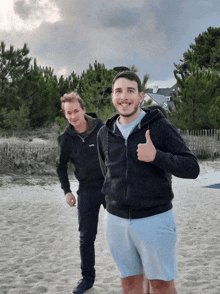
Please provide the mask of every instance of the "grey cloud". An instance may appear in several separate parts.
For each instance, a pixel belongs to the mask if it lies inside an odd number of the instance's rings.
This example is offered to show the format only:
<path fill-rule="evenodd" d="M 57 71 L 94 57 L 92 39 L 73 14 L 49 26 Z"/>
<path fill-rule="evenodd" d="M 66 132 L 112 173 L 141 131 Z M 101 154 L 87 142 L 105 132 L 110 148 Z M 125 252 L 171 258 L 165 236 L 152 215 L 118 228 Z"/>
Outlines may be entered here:
<path fill-rule="evenodd" d="M 186 21 L 189 17 L 188 5 L 186 1 L 184 0 L 178 0 L 174 1 L 172 0 L 169 0 L 165 1 L 161 1 L 161 2 L 158 8 L 153 8 L 153 10 L 156 16 L 157 20 L 157 29 L 164 32 L 167 36 L 168 40 L 173 40 L 174 43 L 176 37 L 178 39 L 185 28 L 185 26 L 187 23 Z"/>
<path fill-rule="evenodd" d="M 111 27 L 118 27 L 123 28 L 133 26 L 135 26 L 138 22 L 140 15 L 141 14 L 137 11 L 125 10 L 120 10 L 116 9 L 118 10 L 113 11 L 103 16 L 101 21 L 104 26 Z"/>
<path fill-rule="evenodd" d="M 77 74 L 81 73 L 83 69 L 87 69 L 89 63 L 93 64 L 96 60 L 112 67 L 124 64 L 129 65 L 135 63 L 133 59 L 139 55 L 141 60 L 148 60 L 152 56 L 158 56 L 167 50 L 166 40 L 166 36 L 162 35 L 156 31 L 155 26 L 156 20 L 151 12 L 150 7 L 146 5 L 143 9 L 138 8 L 118 7 L 113 5 L 107 9 L 104 5 L 100 5 L 100 1 L 96 1 L 98 5 L 91 5 L 94 3 L 87 5 L 88 1 L 84 0 L 80 1 L 61 0 L 62 4 L 57 1 L 63 20 L 54 24 L 43 23 L 37 30 L 30 33 L 21 34 L 24 41 L 27 40 L 30 51 L 30 55 L 37 58 L 37 63 L 43 65 L 51 66 L 57 72 L 63 65 L 67 68 L 69 73 L 74 70 Z M 30 16 L 34 11 L 28 10 L 23 1 L 19 0 L 16 4 L 17 13 L 26 17 Z M 36 10 L 36 4 L 31 0 L 31 7 Z"/>
<path fill-rule="evenodd" d="M 33 7 L 29 4 L 28 4 L 23 0 L 19 0 L 14 3 L 14 10 L 16 14 L 20 16 L 20 18 L 22 18 L 24 20 L 28 19 L 30 15 L 32 8 Z"/>
<path fill-rule="evenodd" d="M 116 6 L 116 1 L 112 1 L 105 5 L 103 0 L 90 1 L 84 0 L 53 0 L 58 6 L 63 19 L 55 24 L 43 23 L 37 30 L 30 32 L 25 32 L 13 37 L 13 46 L 20 40 L 27 42 L 30 50 L 30 56 L 37 58 L 37 64 L 44 66 L 51 66 L 57 72 L 63 67 L 67 68 L 68 74 L 74 70 L 77 74 L 81 74 L 83 70 L 88 68 L 89 63 L 93 64 L 95 60 L 105 64 L 109 68 L 120 65 L 128 66 L 134 63 L 139 69 L 140 74 L 155 72 L 155 76 L 159 77 L 162 71 L 169 72 L 168 67 L 173 66 L 173 62 L 175 62 L 173 48 L 182 43 L 185 35 L 185 42 L 187 42 L 188 32 L 185 28 L 190 25 L 188 21 L 189 14 L 189 10 L 185 0 L 175 0 L 157 1 L 154 6 L 152 1 L 145 1 L 142 7 L 122 5 L 120 0 Z M 19 0 L 16 4 L 16 12 L 24 18 L 33 15 L 36 10 L 39 14 L 40 7 L 37 7 L 36 0 L 30 0 L 32 9 L 26 5 L 23 0 Z M 183 56 L 179 53 L 178 58 Z M 185 51 L 181 48 L 181 53 Z M 163 64 L 162 60 L 166 60 Z M 23 43 L 18 45 L 23 46 Z"/>

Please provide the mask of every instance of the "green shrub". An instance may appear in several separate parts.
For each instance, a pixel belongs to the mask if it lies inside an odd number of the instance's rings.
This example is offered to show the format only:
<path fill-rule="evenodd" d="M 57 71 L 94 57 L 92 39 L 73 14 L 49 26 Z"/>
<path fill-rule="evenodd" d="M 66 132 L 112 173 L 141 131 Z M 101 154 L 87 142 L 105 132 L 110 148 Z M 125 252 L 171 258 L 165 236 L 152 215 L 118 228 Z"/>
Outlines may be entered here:
<path fill-rule="evenodd" d="M 63 131 L 65 127 L 66 125 L 67 127 L 68 121 L 63 117 L 59 117 L 59 116 L 55 118 L 55 122 L 59 127 L 59 131 Z"/>

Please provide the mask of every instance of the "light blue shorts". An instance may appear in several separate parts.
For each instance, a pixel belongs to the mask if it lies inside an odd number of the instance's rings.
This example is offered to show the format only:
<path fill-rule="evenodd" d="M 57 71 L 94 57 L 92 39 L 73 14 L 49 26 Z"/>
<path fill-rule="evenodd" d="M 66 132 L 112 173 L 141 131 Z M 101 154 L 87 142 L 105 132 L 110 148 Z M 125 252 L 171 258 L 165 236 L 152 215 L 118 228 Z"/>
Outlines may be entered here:
<path fill-rule="evenodd" d="M 106 211 L 105 220 L 106 238 L 112 255 L 119 269 L 122 278 L 130 276 L 139 275 L 145 273 L 147 279 L 151 280 L 156 279 L 166 281 L 172 281 L 177 274 L 177 264 L 176 241 L 176 227 L 173 213 L 173 209 L 168 211 L 154 216 L 138 219 L 126 219 L 115 216 Z"/>

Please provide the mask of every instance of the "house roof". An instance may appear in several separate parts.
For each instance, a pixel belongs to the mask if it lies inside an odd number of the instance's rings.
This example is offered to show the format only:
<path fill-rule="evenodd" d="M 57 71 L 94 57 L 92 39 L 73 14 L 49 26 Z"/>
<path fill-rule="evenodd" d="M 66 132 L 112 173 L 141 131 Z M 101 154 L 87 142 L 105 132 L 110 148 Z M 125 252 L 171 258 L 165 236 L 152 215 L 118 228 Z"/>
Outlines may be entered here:
<path fill-rule="evenodd" d="M 157 104 L 161 106 L 167 111 L 169 111 L 169 106 L 173 107 L 173 102 L 171 101 L 167 101 L 167 97 L 163 95 L 155 94 L 151 93 L 147 93 L 148 98 L 150 98 L 151 99 Z M 146 98 L 145 96 L 145 100 L 148 100 L 150 99 L 146 99 Z"/>
<path fill-rule="evenodd" d="M 147 93 L 148 97 L 152 99 L 156 104 L 161 105 L 164 109 L 168 111 L 169 110 L 169 106 L 173 107 L 173 103 L 172 101 L 168 101 L 167 98 L 171 96 L 173 92 L 173 91 L 177 92 L 177 86 L 176 84 L 170 88 L 156 88 L 156 93 L 152 93 L 154 92 L 154 89 L 152 88 L 147 89 Z"/>
<path fill-rule="evenodd" d="M 158 88 L 156 93 L 154 94 L 157 94 L 167 96 L 171 96 L 171 95 L 173 92 L 174 90 L 176 93 L 177 89 L 177 84 L 175 84 L 170 88 Z M 147 93 L 153 93 L 154 88 L 149 88 L 148 90 L 147 88 Z"/>
<path fill-rule="evenodd" d="M 168 103 L 167 102 L 166 96 L 157 94 L 149 93 L 148 93 L 151 98 L 160 105 L 164 103 Z"/>

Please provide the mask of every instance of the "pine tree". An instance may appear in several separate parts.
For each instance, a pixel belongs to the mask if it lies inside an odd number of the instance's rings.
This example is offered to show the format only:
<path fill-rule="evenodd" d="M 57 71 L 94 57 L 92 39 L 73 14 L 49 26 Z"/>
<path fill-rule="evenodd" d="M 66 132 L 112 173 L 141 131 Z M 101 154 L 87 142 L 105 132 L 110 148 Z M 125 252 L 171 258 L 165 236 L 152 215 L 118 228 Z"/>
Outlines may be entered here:
<path fill-rule="evenodd" d="M 94 111 L 98 114 L 99 112 L 109 108 L 113 109 L 111 101 L 111 87 L 115 72 L 112 70 L 107 70 L 104 64 L 101 64 L 96 61 L 95 60 L 94 67 L 89 63 L 89 69 L 85 72 L 84 70 L 79 80 L 79 83 L 77 91 L 78 93 L 84 101 L 86 108 L 87 112 Z"/>
<path fill-rule="evenodd" d="M 218 98 L 220 91 L 220 77 L 218 72 L 205 69 L 201 70 L 195 65 L 191 64 L 191 66 L 188 65 L 188 71 L 189 75 L 185 76 L 183 73 L 179 76 L 175 74 L 177 81 L 178 89 L 178 97 L 174 98 L 175 109 L 171 111 L 169 118 L 172 123 L 177 127 L 183 129 L 208 129 L 212 128 L 216 126 L 210 118 L 216 116 L 213 114 L 217 111 L 212 107 L 213 103 L 218 103 Z"/>
<path fill-rule="evenodd" d="M 174 64 L 176 73 L 181 74 L 181 71 L 184 75 L 188 75 L 189 73 L 188 71 L 191 63 L 196 64 L 201 71 L 203 68 L 220 71 L 220 28 L 209 27 L 207 30 L 195 38 L 195 44 L 190 44 L 189 48 L 183 55 L 183 59 L 179 60 L 182 62 L 179 64 Z"/>
<path fill-rule="evenodd" d="M 28 74 L 30 68 L 30 64 L 31 58 L 28 57 L 29 50 L 25 43 L 22 49 L 16 49 L 12 46 L 7 50 L 4 42 L 1 42 L 0 49 L 0 109 L 3 107 L 9 110 L 16 108 L 17 110 L 22 104 L 21 98 L 19 94 L 19 90 L 22 85 L 24 77 Z"/>
<path fill-rule="evenodd" d="M 177 87 L 179 88 L 178 97 L 174 98 L 175 110 L 171 110 L 170 119 L 175 126 L 182 128 L 198 129 L 199 128 L 211 128 L 220 126 L 218 113 L 219 107 L 219 100 L 218 100 L 220 89 L 220 83 L 219 79 L 220 75 L 220 28 L 209 27 L 206 31 L 199 35 L 195 40 L 195 44 L 191 44 L 189 50 L 183 54 L 183 58 L 180 64 L 174 64 L 175 67 L 174 74 L 177 80 Z"/>

